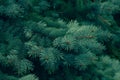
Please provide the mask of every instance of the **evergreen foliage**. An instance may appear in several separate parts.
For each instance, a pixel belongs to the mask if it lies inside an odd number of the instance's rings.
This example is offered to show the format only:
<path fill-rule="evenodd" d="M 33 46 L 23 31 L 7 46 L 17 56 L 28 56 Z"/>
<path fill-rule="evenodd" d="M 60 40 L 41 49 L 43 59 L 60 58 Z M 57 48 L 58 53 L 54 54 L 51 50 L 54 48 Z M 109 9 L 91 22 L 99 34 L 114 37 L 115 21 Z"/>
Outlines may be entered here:
<path fill-rule="evenodd" d="M 19 79 L 20 80 L 38 80 L 38 79 L 35 75 L 31 74 L 27 75 Z"/>
<path fill-rule="evenodd" d="M 0 0 L 0 80 L 119 80 L 120 78 L 120 44 L 120 18 L 119 20 L 120 14 L 120 0 Z"/>

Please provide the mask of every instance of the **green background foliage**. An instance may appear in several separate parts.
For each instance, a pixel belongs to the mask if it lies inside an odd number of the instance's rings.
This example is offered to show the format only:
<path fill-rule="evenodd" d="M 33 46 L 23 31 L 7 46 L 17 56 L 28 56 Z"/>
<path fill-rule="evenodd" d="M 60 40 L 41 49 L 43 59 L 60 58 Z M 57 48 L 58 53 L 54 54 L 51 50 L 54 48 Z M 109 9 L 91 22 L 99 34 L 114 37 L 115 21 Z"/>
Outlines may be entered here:
<path fill-rule="evenodd" d="M 120 20 L 120 0 L 0 0 L 0 80 L 119 80 L 120 78 Z"/>

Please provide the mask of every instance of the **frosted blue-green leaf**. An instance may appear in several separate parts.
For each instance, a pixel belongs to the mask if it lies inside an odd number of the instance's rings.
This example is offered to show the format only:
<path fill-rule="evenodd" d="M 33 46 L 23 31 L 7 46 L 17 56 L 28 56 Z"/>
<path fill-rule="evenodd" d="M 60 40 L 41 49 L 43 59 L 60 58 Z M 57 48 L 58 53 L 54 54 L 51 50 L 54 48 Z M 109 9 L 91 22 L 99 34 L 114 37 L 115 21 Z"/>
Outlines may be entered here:
<path fill-rule="evenodd" d="M 45 67 L 46 70 L 49 70 L 47 71 L 51 73 L 58 69 L 59 63 L 59 62 L 63 57 L 62 53 L 61 53 L 57 50 L 53 48 L 49 48 L 44 50 L 40 53 L 40 57 L 41 65 Z"/>
<path fill-rule="evenodd" d="M 33 74 L 28 74 L 28 75 L 22 77 L 18 80 L 40 80 Z"/>
<path fill-rule="evenodd" d="M 95 64 L 98 59 L 96 55 L 90 52 L 87 52 L 83 54 L 79 54 L 77 57 L 76 56 L 74 61 L 75 63 L 74 64 L 76 68 L 80 69 L 78 70 L 83 70 L 87 69 L 88 66 L 94 64 Z"/>

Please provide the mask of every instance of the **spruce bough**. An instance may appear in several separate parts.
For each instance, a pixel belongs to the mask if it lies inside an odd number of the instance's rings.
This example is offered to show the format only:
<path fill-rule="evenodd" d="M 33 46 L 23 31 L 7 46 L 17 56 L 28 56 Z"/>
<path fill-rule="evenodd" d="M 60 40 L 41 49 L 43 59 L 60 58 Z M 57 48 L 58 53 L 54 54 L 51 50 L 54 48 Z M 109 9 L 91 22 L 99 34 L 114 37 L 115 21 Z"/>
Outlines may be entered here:
<path fill-rule="evenodd" d="M 1 0 L 0 3 L 0 80 L 119 80 L 120 78 L 119 73 L 120 75 L 120 63 L 119 59 L 120 59 L 119 55 L 120 49 L 119 51 L 120 46 L 118 44 L 120 43 L 119 36 L 120 30 L 118 22 L 120 20 L 115 18 L 119 13 L 119 6 L 120 2 L 117 0 L 99 0 L 95 1 L 91 0 L 37 0 L 5 0 L 7 1 Z M 112 7 L 109 13 L 108 12 L 108 7 Z M 112 5 L 108 5 L 109 2 Z"/>

